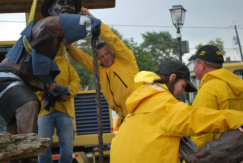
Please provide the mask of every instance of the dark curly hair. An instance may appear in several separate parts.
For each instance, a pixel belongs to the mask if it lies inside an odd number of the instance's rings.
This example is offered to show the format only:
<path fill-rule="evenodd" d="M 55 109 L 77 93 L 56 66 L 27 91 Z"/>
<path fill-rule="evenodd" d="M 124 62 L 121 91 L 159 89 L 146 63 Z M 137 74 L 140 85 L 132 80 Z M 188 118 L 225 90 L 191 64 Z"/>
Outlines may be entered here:
<path fill-rule="evenodd" d="M 50 16 L 48 12 L 48 9 L 50 6 L 55 0 L 42 0 L 41 7 L 41 13 L 43 17 L 45 17 Z M 82 4 L 82 0 L 74 0 L 75 6 L 75 13 L 79 13 L 81 10 Z"/>

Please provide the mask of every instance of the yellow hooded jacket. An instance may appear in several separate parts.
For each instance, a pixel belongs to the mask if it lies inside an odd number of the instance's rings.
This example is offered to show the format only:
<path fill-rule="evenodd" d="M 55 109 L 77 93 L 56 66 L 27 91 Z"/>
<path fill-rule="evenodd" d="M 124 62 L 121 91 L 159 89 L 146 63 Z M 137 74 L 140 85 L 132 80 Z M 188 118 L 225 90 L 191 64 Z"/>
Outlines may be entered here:
<path fill-rule="evenodd" d="M 112 140 L 110 157 L 111 163 L 178 163 L 178 159 L 180 139 L 181 136 L 190 136 L 208 132 L 223 132 L 232 129 L 238 129 L 243 123 L 243 113 L 231 110 L 224 110 L 218 111 L 213 109 L 203 108 L 198 108 L 196 109 L 182 102 L 180 102 L 170 93 L 165 85 L 151 84 L 154 80 L 160 78 L 152 72 L 144 72 L 142 71 L 135 76 L 135 80 L 137 83 L 138 88 L 129 96 L 126 102 L 128 111 L 128 114 L 115 137 Z"/>
<path fill-rule="evenodd" d="M 115 56 L 113 64 L 108 68 L 103 66 L 99 64 L 99 71 L 101 88 L 104 95 L 108 103 L 110 108 L 114 110 L 122 119 L 127 115 L 127 110 L 125 104 L 126 99 L 131 93 L 134 89 L 134 82 L 133 82 L 135 74 L 138 73 L 138 69 L 135 57 L 132 51 L 126 47 L 126 45 L 120 40 L 118 36 L 113 33 L 111 29 L 103 23 L 101 25 L 101 36 L 102 38 L 113 52 Z M 94 72 L 93 65 L 93 58 L 75 46 L 71 45 L 70 49 L 68 51 L 69 55 L 82 65 L 88 70 L 93 73 Z"/>
<path fill-rule="evenodd" d="M 50 111 L 45 110 L 44 105 L 44 103 L 43 92 L 38 92 L 36 93 L 41 102 L 41 109 L 39 114 L 38 117 L 43 116 L 49 114 L 54 110 L 57 110 L 61 112 L 65 113 L 69 116 L 73 118 L 75 117 L 74 101 L 74 97 L 77 94 L 80 87 L 80 79 L 76 71 L 72 65 L 67 61 L 63 60 L 61 55 L 57 55 L 59 56 L 56 56 L 55 61 L 57 64 L 60 70 L 60 75 L 59 73 L 55 80 L 57 82 L 54 84 L 58 85 L 62 85 L 66 87 L 70 92 L 70 100 L 64 101 L 57 101 L 55 105 L 55 106 L 50 108 Z M 60 49 L 58 53 L 62 53 L 64 51 L 60 51 Z"/>
<path fill-rule="evenodd" d="M 243 111 L 243 80 L 239 77 L 231 72 L 223 68 L 216 70 L 212 71 L 205 74 L 201 81 L 201 83 L 199 86 L 199 91 L 192 105 L 194 107 L 207 107 L 219 110 L 229 109 Z M 220 135 L 221 134 L 216 134 L 208 133 L 210 134 L 206 134 L 195 137 L 192 137 L 192 140 L 197 144 L 199 148 L 203 147 L 206 143 L 208 141 L 217 139 Z"/>

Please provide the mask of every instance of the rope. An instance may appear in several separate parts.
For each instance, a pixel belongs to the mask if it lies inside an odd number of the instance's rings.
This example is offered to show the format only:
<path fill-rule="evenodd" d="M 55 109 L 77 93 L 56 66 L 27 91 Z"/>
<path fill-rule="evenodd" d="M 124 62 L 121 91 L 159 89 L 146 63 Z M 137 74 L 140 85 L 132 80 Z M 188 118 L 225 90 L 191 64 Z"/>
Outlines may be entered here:
<path fill-rule="evenodd" d="M 96 46 L 99 34 L 100 29 L 97 28 L 93 30 L 92 35 L 91 44 L 93 52 L 93 59 L 94 69 L 95 77 L 96 95 L 96 109 L 97 115 L 98 129 L 98 133 L 99 151 L 99 163 L 103 163 L 104 162 L 103 155 L 103 148 L 104 150 L 103 142 L 102 133 L 103 135 L 102 117 L 100 103 L 100 81 L 98 67 L 97 51 L 97 47 Z"/>

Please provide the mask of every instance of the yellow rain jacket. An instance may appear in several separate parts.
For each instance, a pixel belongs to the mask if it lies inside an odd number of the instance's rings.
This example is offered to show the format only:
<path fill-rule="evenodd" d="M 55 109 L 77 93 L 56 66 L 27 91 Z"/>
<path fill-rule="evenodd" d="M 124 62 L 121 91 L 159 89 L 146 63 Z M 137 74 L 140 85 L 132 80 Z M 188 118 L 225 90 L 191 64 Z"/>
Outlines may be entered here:
<path fill-rule="evenodd" d="M 243 80 L 239 77 L 231 72 L 223 68 L 216 70 L 212 71 L 205 74 L 201 81 L 201 83 L 199 86 L 199 91 L 192 105 L 194 107 L 207 107 L 219 110 L 229 109 L 243 111 Z M 220 135 L 221 134 L 216 134 L 208 133 L 210 134 L 205 134 L 200 136 L 194 137 L 192 139 L 198 146 L 200 148 L 204 146 L 208 140 L 213 140 L 217 139 Z"/>
<path fill-rule="evenodd" d="M 134 82 L 133 82 L 135 74 L 138 73 L 138 69 L 135 57 L 132 51 L 128 49 L 124 43 L 120 40 L 118 36 L 113 33 L 111 29 L 103 23 L 101 25 L 101 36 L 102 38 L 113 52 L 115 56 L 113 64 L 108 68 L 103 66 L 99 64 L 99 71 L 101 88 L 104 95 L 108 103 L 110 108 L 114 110 L 122 119 L 127 115 L 127 110 L 125 104 L 126 99 L 131 93 L 134 89 Z M 94 73 L 93 64 L 93 58 L 84 52 L 80 49 L 72 45 L 68 51 L 69 55 L 91 72 Z"/>
<path fill-rule="evenodd" d="M 67 114 L 69 116 L 73 118 L 75 117 L 74 101 L 74 97 L 77 94 L 80 87 L 80 79 L 76 71 L 73 67 L 68 61 L 64 61 L 62 58 L 62 56 L 56 56 L 55 60 L 60 70 L 60 75 L 59 73 L 55 80 L 56 81 L 56 85 L 62 85 L 66 87 L 69 90 L 70 94 L 70 100 L 64 101 L 57 101 L 55 105 L 55 106 L 50 108 L 50 111 L 45 110 L 44 105 L 44 103 L 43 92 L 38 92 L 36 93 L 41 102 L 41 108 L 40 112 L 38 116 L 43 116 L 51 113 L 54 109 Z"/>
<path fill-rule="evenodd" d="M 158 76 L 151 72 L 146 72 L 142 71 L 135 76 L 135 80 L 137 83 L 138 88 L 129 96 L 126 102 L 128 114 L 115 137 L 112 140 L 110 157 L 111 163 L 178 163 L 178 159 L 180 139 L 181 136 L 190 136 L 208 132 L 223 132 L 232 129 L 238 129 L 243 123 L 243 113 L 231 110 L 224 110 L 218 111 L 213 109 L 203 108 L 198 108 L 196 109 L 182 102 L 180 102 L 170 93 L 165 85 L 151 84 L 154 79 L 158 79 Z"/>

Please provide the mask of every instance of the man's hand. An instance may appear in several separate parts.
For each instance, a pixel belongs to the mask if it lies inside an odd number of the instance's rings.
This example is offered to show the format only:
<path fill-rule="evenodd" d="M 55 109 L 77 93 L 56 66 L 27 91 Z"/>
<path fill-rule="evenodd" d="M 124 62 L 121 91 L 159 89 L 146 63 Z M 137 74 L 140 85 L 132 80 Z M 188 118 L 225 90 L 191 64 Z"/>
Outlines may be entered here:
<path fill-rule="evenodd" d="M 61 94 L 61 99 L 62 101 L 66 101 L 70 99 L 70 95 L 64 94 L 62 96 Z"/>
<path fill-rule="evenodd" d="M 87 8 L 82 7 L 81 10 L 80 14 L 83 15 L 91 16 L 91 17 L 95 18 L 88 10 Z"/>
<path fill-rule="evenodd" d="M 55 88 L 55 83 L 51 83 L 48 87 L 48 91 L 53 91 Z"/>
<path fill-rule="evenodd" d="M 92 33 L 92 37 L 97 40 L 100 34 L 100 26 L 97 26 L 93 29 Z"/>
<path fill-rule="evenodd" d="M 68 51 L 71 45 L 72 44 L 67 44 L 66 40 L 64 38 L 63 41 L 62 41 L 66 48 L 66 51 Z"/>

